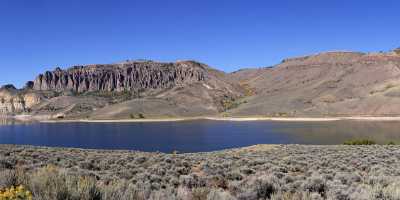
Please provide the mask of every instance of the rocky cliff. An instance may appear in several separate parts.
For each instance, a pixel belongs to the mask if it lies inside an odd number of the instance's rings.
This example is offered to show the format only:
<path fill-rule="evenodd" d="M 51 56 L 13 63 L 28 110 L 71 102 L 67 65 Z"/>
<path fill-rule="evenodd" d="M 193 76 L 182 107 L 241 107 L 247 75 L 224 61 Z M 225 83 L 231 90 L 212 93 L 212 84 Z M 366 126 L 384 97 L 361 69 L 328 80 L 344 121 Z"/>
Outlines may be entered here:
<path fill-rule="evenodd" d="M 0 105 L 1 113 L 11 114 L 24 113 L 58 118 L 62 117 L 115 119 L 120 118 L 131 118 L 140 114 L 149 117 L 173 117 L 186 116 L 215 115 L 224 110 L 224 102 L 231 102 L 241 96 L 240 86 L 229 81 L 226 73 L 211 68 L 206 65 L 193 61 L 180 61 L 172 63 L 166 63 L 147 61 L 128 61 L 123 63 L 109 64 L 101 64 L 72 67 L 64 70 L 60 68 L 38 75 L 36 79 L 27 83 L 24 89 L 18 90 L 12 87 L 4 88 L 0 96 L 3 100 Z"/>
<path fill-rule="evenodd" d="M 13 86 L 11 85 L 7 85 L 0 88 L 0 115 L 8 114 L 25 112 L 29 112 L 31 108 L 41 102 L 41 96 L 34 93 L 26 91 L 18 90 Z"/>
<path fill-rule="evenodd" d="M 62 70 L 58 68 L 54 71 L 48 71 L 38 76 L 35 80 L 33 86 L 33 90 L 50 90 L 61 91 L 70 90 L 79 93 L 91 91 L 131 91 L 143 89 L 160 89 L 171 88 L 177 85 L 187 84 L 202 81 L 206 78 L 206 66 L 199 63 L 193 62 L 161 63 L 146 61 L 144 62 L 128 62 L 116 64 L 102 65 L 76 66 L 66 70 Z"/>

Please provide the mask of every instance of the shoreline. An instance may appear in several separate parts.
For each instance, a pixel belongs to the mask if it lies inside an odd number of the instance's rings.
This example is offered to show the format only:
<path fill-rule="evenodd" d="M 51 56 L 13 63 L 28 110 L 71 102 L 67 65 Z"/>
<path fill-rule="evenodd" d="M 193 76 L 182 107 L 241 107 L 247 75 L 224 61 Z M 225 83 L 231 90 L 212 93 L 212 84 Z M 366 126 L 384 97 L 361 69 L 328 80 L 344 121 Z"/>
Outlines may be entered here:
<path fill-rule="evenodd" d="M 90 123 L 117 123 L 144 122 L 167 122 L 184 121 L 188 121 L 192 119 L 184 118 L 175 118 L 165 119 L 161 118 L 157 119 L 158 118 L 152 118 L 154 119 L 148 118 L 150 119 L 115 119 L 103 120 L 99 120 L 93 119 L 95 120 L 85 119 L 81 119 L 61 120 L 41 120 L 38 122 L 43 123 L 69 123 L 73 122 Z"/>
<path fill-rule="evenodd" d="M 45 119 L 47 120 L 38 120 L 39 122 L 44 123 L 69 123 L 73 122 L 90 123 L 130 123 L 157 122 L 168 122 L 189 121 L 200 120 L 223 121 L 241 122 L 254 121 L 266 121 L 289 122 L 318 122 L 341 121 L 400 121 L 400 117 L 375 117 L 371 116 L 367 117 L 355 116 L 350 117 L 286 117 L 288 118 L 282 117 L 199 117 L 177 118 L 159 118 L 137 119 L 83 119 L 59 120 Z"/>
<path fill-rule="evenodd" d="M 400 147 L 400 145 L 387 145 L 383 144 L 361 145 L 356 145 L 334 144 L 295 144 L 297 143 L 289 144 L 284 144 L 274 143 L 270 144 L 266 143 L 252 144 L 244 146 L 232 147 L 226 148 L 207 151 L 202 151 L 184 152 L 174 153 L 173 151 L 169 152 L 155 151 L 150 151 L 130 149 L 118 149 L 96 148 L 75 147 L 63 146 L 49 146 L 43 145 L 21 144 L 14 144 L 0 143 L 0 150 L 6 148 L 21 148 L 38 149 L 60 151 L 76 151 L 91 152 L 114 153 L 137 153 L 154 154 L 173 155 L 177 154 L 182 155 L 207 154 L 212 154 L 222 152 L 252 151 L 268 150 L 281 148 L 288 147 L 293 147 L 316 148 L 350 148 L 348 149 L 363 147 L 361 148 L 382 147 L 391 147 L 396 148 Z"/>

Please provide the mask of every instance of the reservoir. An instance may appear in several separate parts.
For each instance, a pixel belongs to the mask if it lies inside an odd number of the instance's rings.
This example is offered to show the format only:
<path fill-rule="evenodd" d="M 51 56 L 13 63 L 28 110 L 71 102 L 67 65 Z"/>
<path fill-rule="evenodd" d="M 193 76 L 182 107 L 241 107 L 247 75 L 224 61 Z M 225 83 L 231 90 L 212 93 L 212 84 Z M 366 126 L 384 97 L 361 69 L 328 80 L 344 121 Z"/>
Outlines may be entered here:
<path fill-rule="evenodd" d="M 133 150 L 170 153 L 174 151 L 185 152 L 203 152 L 261 144 L 300 144 L 327 145 L 342 144 L 345 140 L 358 139 L 369 139 L 381 144 L 400 141 L 400 123 L 396 121 L 356 121 L 346 120 L 340 121 L 310 122 L 253 121 L 243 122 L 200 120 L 191 121 L 158 122 L 88 123 L 79 122 L 67 123 L 24 123 L 4 122 L 0 126 L 0 144 L 17 144 L 56 147 L 70 147 L 94 149 L 114 149 Z"/>

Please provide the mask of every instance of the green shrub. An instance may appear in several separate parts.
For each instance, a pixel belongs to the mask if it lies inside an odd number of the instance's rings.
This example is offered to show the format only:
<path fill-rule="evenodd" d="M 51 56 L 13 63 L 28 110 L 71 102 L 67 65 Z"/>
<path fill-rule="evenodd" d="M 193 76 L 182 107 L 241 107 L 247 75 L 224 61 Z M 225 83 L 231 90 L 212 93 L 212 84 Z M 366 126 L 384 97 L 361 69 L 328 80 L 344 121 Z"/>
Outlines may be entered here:
<path fill-rule="evenodd" d="M 247 101 L 246 100 L 240 101 L 242 100 L 237 100 L 233 98 L 227 98 L 223 100 L 222 99 L 221 103 L 223 110 L 223 111 L 227 111 L 238 107 L 238 106 L 242 104 L 247 103 Z"/>
<path fill-rule="evenodd" d="M 30 188 L 32 192 L 35 199 L 44 199 L 67 200 L 71 199 L 90 200 L 102 200 L 102 194 L 101 190 L 97 187 L 95 179 L 90 177 L 80 176 L 76 176 L 68 175 L 64 172 L 62 172 L 57 168 L 53 166 L 48 166 L 48 167 L 40 169 L 35 173 L 31 177 L 30 184 Z"/>
<path fill-rule="evenodd" d="M 17 177 L 15 171 L 13 170 L 3 170 L 5 171 L 0 171 L 0 189 L 4 188 L 8 188 L 14 186 L 16 186 L 18 183 Z"/>
<path fill-rule="evenodd" d="M 200 188 L 193 188 L 192 191 L 192 196 L 193 200 L 203 200 L 207 199 L 207 197 L 210 192 L 210 188 L 202 187 L 198 187 Z"/>
<path fill-rule="evenodd" d="M 28 178 L 23 170 L 19 168 L 15 169 L 10 169 L 0 170 L 0 189 L 9 188 L 14 186 L 15 187 L 22 185 L 25 185 L 28 181 L 29 178 Z"/>
<path fill-rule="evenodd" d="M 85 200 L 101 200 L 102 198 L 102 193 L 100 189 L 100 188 L 97 187 L 95 178 L 89 177 L 81 177 L 78 182 L 77 187 L 77 189 L 80 199 Z"/>
<path fill-rule="evenodd" d="M 376 143 L 375 141 L 366 139 L 357 139 L 355 140 L 349 140 L 344 142 L 343 144 L 346 145 L 375 145 Z"/>
<path fill-rule="evenodd" d="M 396 145 L 396 143 L 392 141 L 390 141 L 386 144 L 389 145 Z"/>
<path fill-rule="evenodd" d="M 63 174 L 59 173 L 59 172 L 56 168 L 52 166 L 47 167 L 39 170 L 31 176 L 30 184 L 30 188 L 32 192 L 34 197 L 38 199 L 72 199 L 72 195 L 69 193 L 67 183 L 67 177 Z"/>

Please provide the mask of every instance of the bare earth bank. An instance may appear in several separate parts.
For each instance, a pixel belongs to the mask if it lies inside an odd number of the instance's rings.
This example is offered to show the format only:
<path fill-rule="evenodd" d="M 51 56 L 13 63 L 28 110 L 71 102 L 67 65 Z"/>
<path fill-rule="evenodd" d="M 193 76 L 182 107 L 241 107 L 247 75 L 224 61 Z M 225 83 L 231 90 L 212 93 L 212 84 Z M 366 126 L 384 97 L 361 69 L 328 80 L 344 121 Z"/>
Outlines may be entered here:
<path fill-rule="evenodd" d="M 47 148 L 26 146 L 0 145 L 0 188 L 8 187 L 10 183 L 4 180 L 9 180 L 12 174 L 17 177 L 13 183 L 26 185 L 33 193 L 37 199 L 50 199 L 58 192 L 81 199 L 86 195 L 96 195 L 97 199 L 367 199 L 400 199 L 400 146 L 381 145 L 363 146 L 342 146 L 274 145 L 259 145 L 243 148 L 203 153 L 179 154 L 171 154 L 128 151 L 88 150 L 64 148 Z M 90 189 L 79 189 L 83 179 Z"/>
<path fill-rule="evenodd" d="M 51 120 L 43 119 L 38 121 L 43 122 L 76 122 L 101 123 L 124 122 L 157 122 L 178 121 L 203 120 L 229 121 L 287 121 L 302 122 L 317 121 L 315 122 L 322 121 L 320 122 L 327 121 L 352 120 L 363 121 L 400 121 L 400 117 L 372 117 L 374 116 L 368 117 L 353 116 L 351 117 L 200 117 L 178 118 L 156 118 L 134 119 L 113 119 L 97 120 L 87 119 L 55 120 Z"/>

